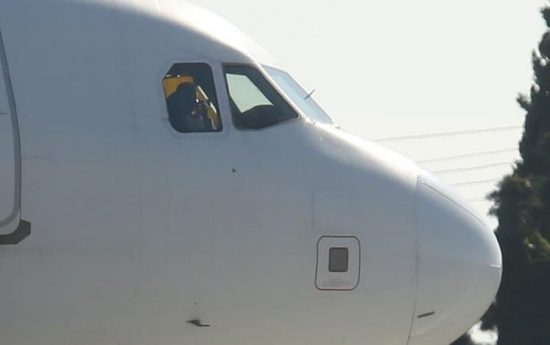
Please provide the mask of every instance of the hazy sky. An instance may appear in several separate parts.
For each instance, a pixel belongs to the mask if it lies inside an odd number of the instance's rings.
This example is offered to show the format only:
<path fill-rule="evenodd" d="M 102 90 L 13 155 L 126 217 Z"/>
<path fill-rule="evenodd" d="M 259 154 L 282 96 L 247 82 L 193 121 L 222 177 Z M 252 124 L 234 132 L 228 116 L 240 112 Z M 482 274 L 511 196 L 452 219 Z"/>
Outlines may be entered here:
<path fill-rule="evenodd" d="M 225 17 L 272 53 L 283 66 L 307 89 L 316 89 L 315 98 L 344 129 L 371 140 L 404 135 L 522 125 L 524 114 L 514 101 L 518 93 L 528 91 L 531 84 L 531 54 L 545 28 L 539 12 L 544 0 L 393 0 L 349 0 L 345 1 L 305 0 L 298 1 L 284 0 L 261 2 L 250 0 L 190 0 Z M 520 128 L 506 131 L 488 132 L 459 136 L 384 142 L 383 144 L 417 161 L 458 155 L 515 148 L 522 132 Z M 494 179 L 511 170 L 509 165 L 517 156 L 517 152 L 511 151 L 421 164 L 428 169 L 437 171 L 505 163 L 481 169 L 435 173 L 448 184 Z M 482 199 L 494 186 L 495 182 L 456 185 L 458 191 L 485 215 L 490 204 Z"/>

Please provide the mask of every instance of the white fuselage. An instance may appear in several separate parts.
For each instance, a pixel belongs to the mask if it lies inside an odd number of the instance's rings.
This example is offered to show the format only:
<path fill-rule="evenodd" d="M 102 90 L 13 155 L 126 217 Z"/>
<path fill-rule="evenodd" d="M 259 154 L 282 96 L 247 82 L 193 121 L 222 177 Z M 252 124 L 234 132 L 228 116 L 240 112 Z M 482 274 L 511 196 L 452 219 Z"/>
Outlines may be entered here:
<path fill-rule="evenodd" d="M 204 11 L 177 1 L 74 1 L 0 0 L 0 27 L 4 49 L 0 99 L 0 132 L 7 141 L 0 155 L 0 188 L 0 234 L 10 236 L 20 224 L 30 224 L 31 233 L 19 242 L 0 246 L 0 345 L 173 345 L 178 344 L 269 345 L 317 344 L 440 345 L 453 340 L 475 322 L 490 304 L 500 281 L 500 252 L 492 233 L 430 177 L 412 163 L 376 145 L 353 137 L 338 129 L 308 120 L 308 115 L 259 130 L 240 130 L 232 126 L 231 108 L 222 69 L 224 64 L 269 65 L 274 65 L 268 55 L 227 24 Z M 223 129 L 215 133 L 177 133 L 167 120 L 162 78 L 173 63 L 208 63 L 212 69 Z M 329 272 L 325 258 L 331 247 L 349 247 L 349 271 L 345 274 Z"/>

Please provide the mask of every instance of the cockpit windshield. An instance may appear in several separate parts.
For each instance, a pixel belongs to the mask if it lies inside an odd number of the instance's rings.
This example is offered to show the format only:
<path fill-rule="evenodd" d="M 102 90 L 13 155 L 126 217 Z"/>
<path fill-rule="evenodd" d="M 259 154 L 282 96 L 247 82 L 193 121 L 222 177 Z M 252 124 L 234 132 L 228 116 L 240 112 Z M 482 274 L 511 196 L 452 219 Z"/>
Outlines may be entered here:
<path fill-rule="evenodd" d="M 326 112 L 317 104 L 311 96 L 311 93 L 306 92 L 289 74 L 281 70 L 270 67 L 264 66 L 266 71 L 275 82 L 301 111 L 312 120 L 319 123 L 332 124 L 333 122 Z"/>
<path fill-rule="evenodd" d="M 233 117 L 234 124 L 237 128 L 244 129 L 260 129 L 291 120 L 300 117 L 297 113 L 258 70 L 252 66 L 242 65 L 224 65 L 224 69 L 229 95 L 230 104 Z"/>

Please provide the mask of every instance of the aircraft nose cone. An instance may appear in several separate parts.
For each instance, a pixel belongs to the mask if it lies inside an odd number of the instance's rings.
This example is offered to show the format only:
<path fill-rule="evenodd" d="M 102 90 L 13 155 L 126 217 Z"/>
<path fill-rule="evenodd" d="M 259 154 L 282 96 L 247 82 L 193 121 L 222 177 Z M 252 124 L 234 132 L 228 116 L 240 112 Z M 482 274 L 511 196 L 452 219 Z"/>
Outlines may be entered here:
<path fill-rule="evenodd" d="M 494 233 L 470 210 L 434 179 L 429 176 L 421 176 L 418 181 L 416 213 L 418 240 L 418 251 L 417 300 L 410 338 L 409 345 L 437 345 L 450 343 L 466 331 L 480 318 L 493 301 L 500 283 L 502 268 L 501 252 Z"/>

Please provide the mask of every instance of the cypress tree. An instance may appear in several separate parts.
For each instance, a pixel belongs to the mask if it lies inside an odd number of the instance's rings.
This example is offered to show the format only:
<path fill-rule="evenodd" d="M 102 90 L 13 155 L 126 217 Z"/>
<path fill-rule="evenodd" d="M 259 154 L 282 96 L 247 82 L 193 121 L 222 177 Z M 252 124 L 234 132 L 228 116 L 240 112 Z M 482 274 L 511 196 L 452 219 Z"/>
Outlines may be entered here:
<path fill-rule="evenodd" d="M 482 328 L 487 329 L 497 327 L 499 336 L 498 345 L 550 345 L 550 30 L 547 29 L 532 57 L 534 81 L 530 94 L 518 97 L 518 103 L 526 112 L 523 135 L 519 145 L 521 159 L 516 164 L 511 174 L 503 178 L 498 187 L 490 196 L 494 203 L 491 213 L 499 219 L 496 234 L 502 250 L 504 267 L 501 285 L 495 303 L 483 318 Z M 541 12 L 548 28 L 550 28 L 550 7 L 546 6 Z M 467 344 L 463 336 L 457 344 Z"/>

